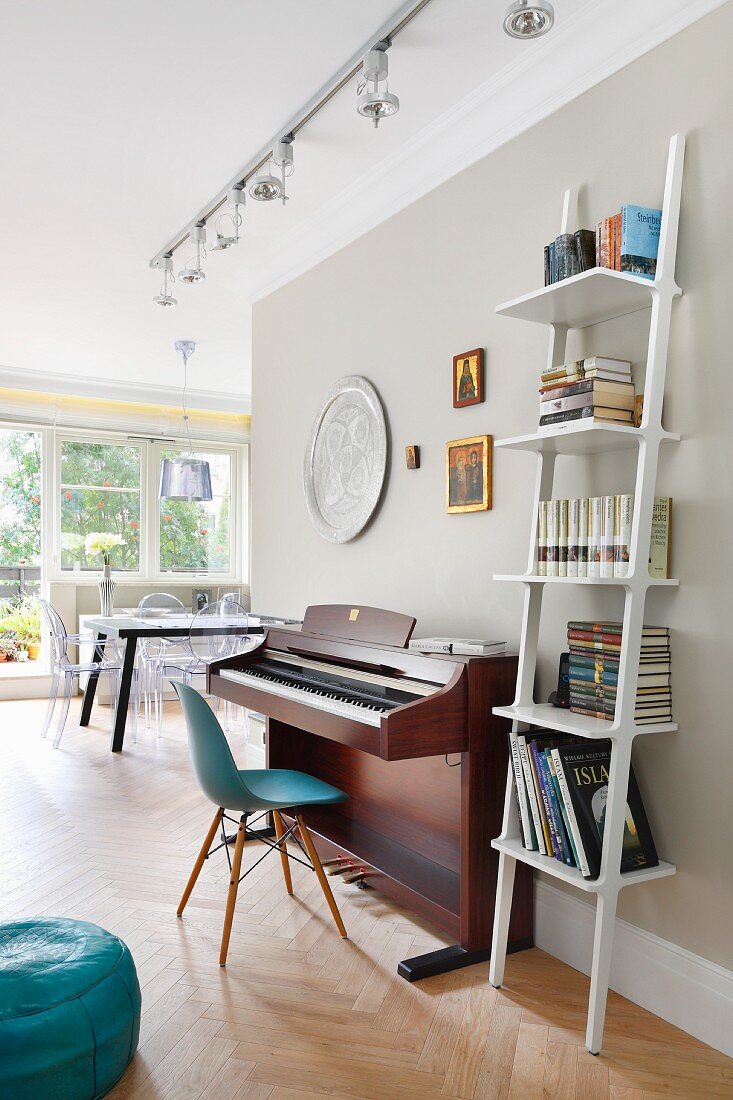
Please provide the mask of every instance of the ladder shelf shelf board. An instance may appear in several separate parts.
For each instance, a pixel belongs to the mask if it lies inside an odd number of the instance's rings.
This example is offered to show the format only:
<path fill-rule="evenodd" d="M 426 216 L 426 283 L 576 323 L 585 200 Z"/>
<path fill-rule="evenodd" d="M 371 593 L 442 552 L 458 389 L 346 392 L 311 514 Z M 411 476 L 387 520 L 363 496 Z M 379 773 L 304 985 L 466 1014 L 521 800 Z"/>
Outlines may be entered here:
<path fill-rule="evenodd" d="M 533 584 L 555 584 L 606 585 L 629 588 L 635 585 L 678 587 L 680 581 L 676 578 L 657 578 L 649 576 L 634 577 L 630 575 L 625 577 L 574 577 L 542 576 L 535 574 L 495 574 L 492 580 L 502 582 L 519 582 Z"/>
<path fill-rule="evenodd" d="M 674 279 L 685 139 L 677 133 L 669 143 L 655 281 L 598 267 L 497 307 L 498 315 L 548 326 L 548 369 L 565 363 L 568 329 L 584 327 L 651 307 L 646 362 L 644 405 L 640 427 L 578 421 L 495 442 L 497 447 L 532 452 L 537 459 L 528 559 L 525 574 L 500 576 L 494 579 L 524 583 L 523 608 L 516 695 L 513 705 L 495 708 L 494 713 L 510 720 L 516 733 L 534 725 L 592 740 L 611 739 L 612 748 L 599 879 L 592 881 L 553 858 L 524 848 L 513 784 L 513 766 L 508 767 L 502 836 L 491 842 L 500 855 L 489 980 L 495 987 L 502 985 L 516 863 L 526 863 L 595 896 L 596 909 L 586 1041 L 589 1052 L 601 1052 L 618 894 L 624 886 L 674 875 L 675 867 L 669 863 L 625 874 L 620 871 L 632 745 L 638 734 L 675 732 L 678 726 L 672 722 L 637 725 L 635 719 L 637 680 L 647 592 L 651 587 L 676 588 L 678 580 L 649 578 L 646 549 L 650 544 L 660 445 L 680 439 L 661 425 L 672 304 L 682 292 Z M 636 478 L 627 576 L 622 578 L 564 578 L 538 576 L 536 536 L 539 501 L 552 498 L 557 455 L 591 455 L 636 448 Z M 533 701 L 543 594 L 547 583 L 614 585 L 622 591 L 624 603 L 616 712 L 613 720 L 598 719 Z M 565 196 L 561 233 L 572 233 L 576 228 L 577 197 L 570 190 Z"/>
<path fill-rule="evenodd" d="M 578 868 L 571 868 L 561 863 L 552 856 L 544 855 L 537 851 L 528 851 L 523 848 L 521 840 L 492 840 L 492 846 L 500 852 L 528 864 L 534 868 L 563 881 L 587 893 L 598 893 L 604 884 L 599 880 L 585 879 Z M 622 887 L 643 883 L 658 878 L 668 877 L 676 873 L 676 867 L 672 864 L 660 861 L 658 866 L 623 873 L 620 877 Z"/>
<path fill-rule="evenodd" d="M 639 443 L 646 438 L 641 429 L 622 424 L 616 425 L 612 424 L 602 425 L 581 420 L 550 429 L 543 429 L 531 434 L 494 441 L 494 447 L 538 453 L 575 455 L 582 454 L 598 454 L 638 447 Z M 679 434 L 661 431 L 660 443 L 680 442 Z"/>
<path fill-rule="evenodd" d="M 536 323 L 560 325 L 572 328 L 583 328 L 650 308 L 657 289 L 655 282 L 636 275 L 603 268 L 593 268 L 503 304 L 495 309 L 498 315 Z M 674 295 L 678 296 L 683 292 L 675 286 Z"/>
<path fill-rule="evenodd" d="M 592 717 L 554 706 L 548 703 L 533 703 L 528 705 L 519 706 L 515 705 L 494 708 L 494 713 L 518 723 L 537 726 L 590 739 L 616 739 L 620 736 L 628 737 L 627 733 L 620 734 L 617 722 Z M 673 721 L 650 724 L 634 725 L 631 736 L 652 733 L 675 732 L 678 727 Z"/>

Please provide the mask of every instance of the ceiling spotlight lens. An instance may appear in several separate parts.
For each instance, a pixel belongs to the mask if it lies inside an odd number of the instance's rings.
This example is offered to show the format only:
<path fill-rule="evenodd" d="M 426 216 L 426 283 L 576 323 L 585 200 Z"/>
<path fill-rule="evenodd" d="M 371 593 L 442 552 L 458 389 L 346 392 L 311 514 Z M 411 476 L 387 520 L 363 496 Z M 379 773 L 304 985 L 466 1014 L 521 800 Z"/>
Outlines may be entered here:
<path fill-rule="evenodd" d="M 554 11 L 552 5 L 546 0 L 516 0 L 507 9 L 503 24 L 505 32 L 511 37 L 519 39 L 530 39 L 542 36 L 552 28 L 554 21 Z"/>
<path fill-rule="evenodd" d="M 196 284 L 204 282 L 206 277 L 205 272 L 199 268 L 189 268 L 185 268 L 179 273 L 178 278 L 179 282 L 190 284 Z"/>
<path fill-rule="evenodd" d="M 377 127 L 380 119 L 395 115 L 399 110 L 399 98 L 395 95 L 386 91 L 386 93 L 368 93 L 361 96 L 357 105 L 358 114 L 372 119 Z"/>
<path fill-rule="evenodd" d="M 226 237 L 218 234 L 217 235 L 215 243 L 210 246 L 210 251 L 226 250 L 235 246 L 238 242 L 238 238 L 233 236 Z"/>
<path fill-rule="evenodd" d="M 281 197 L 282 193 L 282 183 L 274 176 L 268 174 L 256 177 L 250 186 L 249 191 L 250 196 L 257 201 L 270 201 Z"/>
<path fill-rule="evenodd" d="M 177 306 L 178 303 L 176 298 L 169 294 L 161 294 L 154 297 L 154 302 L 162 307 L 168 308 Z"/>

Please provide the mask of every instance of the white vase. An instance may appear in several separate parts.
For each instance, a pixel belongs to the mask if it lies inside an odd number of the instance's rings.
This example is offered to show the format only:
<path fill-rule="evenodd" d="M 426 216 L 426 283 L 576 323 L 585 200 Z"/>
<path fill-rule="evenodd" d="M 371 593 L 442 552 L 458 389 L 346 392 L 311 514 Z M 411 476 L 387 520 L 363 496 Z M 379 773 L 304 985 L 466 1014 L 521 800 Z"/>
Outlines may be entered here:
<path fill-rule="evenodd" d="M 114 600 L 114 596 L 116 585 L 111 575 L 111 567 L 108 565 L 104 565 L 103 572 L 98 581 L 98 585 L 100 596 L 100 604 L 101 614 L 104 618 L 113 615 Z"/>

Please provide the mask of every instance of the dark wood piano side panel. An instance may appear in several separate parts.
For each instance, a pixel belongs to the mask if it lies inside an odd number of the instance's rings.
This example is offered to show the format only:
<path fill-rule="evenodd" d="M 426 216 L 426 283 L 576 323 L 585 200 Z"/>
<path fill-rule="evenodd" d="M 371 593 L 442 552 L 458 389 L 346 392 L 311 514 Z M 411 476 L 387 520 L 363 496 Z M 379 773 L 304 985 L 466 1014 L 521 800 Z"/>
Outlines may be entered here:
<path fill-rule="evenodd" d="M 502 656 L 469 663 L 469 741 L 473 751 L 463 754 L 461 774 L 462 787 L 461 944 L 471 950 L 490 945 L 498 870 L 498 853 L 491 845 L 491 840 L 501 832 L 509 753 L 507 733 L 510 727 L 508 720 L 492 715 L 492 708 L 514 699 L 517 670 L 517 656 Z M 510 943 L 533 937 L 533 883 L 531 867 L 517 864 L 509 936 Z"/>

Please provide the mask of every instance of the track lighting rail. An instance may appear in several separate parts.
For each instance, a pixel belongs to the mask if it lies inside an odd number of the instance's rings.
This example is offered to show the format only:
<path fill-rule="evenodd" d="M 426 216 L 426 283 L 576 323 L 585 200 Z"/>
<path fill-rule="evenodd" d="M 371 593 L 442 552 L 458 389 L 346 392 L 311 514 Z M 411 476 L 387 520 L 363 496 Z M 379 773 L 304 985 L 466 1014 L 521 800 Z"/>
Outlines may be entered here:
<path fill-rule="evenodd" d="M 386 50 L 393 40 L 428 4 L 431 0 L 409 0 L 374 34 L 366 42 L 337 72 L 274 136 L 219 192 L 216 196 L 149 260 L 151 269 L 165 267 L 165 260 L 171 256 L 188 241 L 194 227 L 205 225 L 226 204 L 228 195 L 232 188 L 243 186 L 271 160 L 276 144 L 281 141 L 291 143 L 297 134 L 362 68 L 364 58 L 370 50 Z"/>

